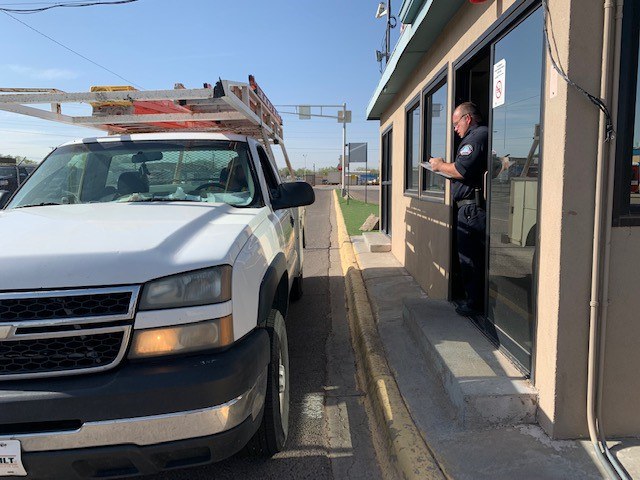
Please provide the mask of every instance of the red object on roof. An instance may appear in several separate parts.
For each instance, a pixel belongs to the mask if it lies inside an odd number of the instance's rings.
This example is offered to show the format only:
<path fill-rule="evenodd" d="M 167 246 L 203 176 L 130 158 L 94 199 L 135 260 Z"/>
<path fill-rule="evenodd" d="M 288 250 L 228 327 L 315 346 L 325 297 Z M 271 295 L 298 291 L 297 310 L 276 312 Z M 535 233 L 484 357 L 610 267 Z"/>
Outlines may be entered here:
<path fill-rule="evenodd" d="M 158 114 L 181 113 L 194 113 L 190 109 L 176 104 L 172 101 L 166 100 L 168 101 L 133 101 L 135 115 L 136 114 Z M 206 127 L 215 125 L 215 122 L 209 121 L 189 121 L 187 122 L 168 122 L 150 123 L 153 125 L 164 128 L 189 129 L 206 128 Z"/>
<path fill-rule="evenodd" d="M 471 2 L 469 3 L 475 4 L 479 4 L 484 3 L 488 0 L 468 0 Z"/>

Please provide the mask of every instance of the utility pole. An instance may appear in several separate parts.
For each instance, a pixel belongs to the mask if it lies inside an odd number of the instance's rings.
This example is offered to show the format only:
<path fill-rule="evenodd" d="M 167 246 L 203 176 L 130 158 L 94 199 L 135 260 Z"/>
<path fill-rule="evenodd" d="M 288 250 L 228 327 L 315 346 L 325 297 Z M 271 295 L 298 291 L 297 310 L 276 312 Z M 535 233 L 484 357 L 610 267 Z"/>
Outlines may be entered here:
<path fill-rule="evenodd" d="M 387 21 L 386 44 L 386 64 L 388 64 L 388 62 L 391 52 L 390 46 L 391 16 L 391 0 L 387 0 Z"/>
<path fill-rule="evenodd" d="M 347 146 L 346 139 L 346 123 L 347 125 L 346 118 L 346 103 L 343 103 L 342 108 L 343 106 L 343 132 L 342 165 L 342 187 L 341 196 L 345 196 L 346 192 L 345 185 L 345 180 L 346 150 Z"/>
<path fill-rule="evenodd" d="M 301 119 L 309 119 L 313 117 L 317 117 L 337 119 L 339 123 L 343 123 L 342 153 L 341 168 L 342 166 L 341 185 L 341 195 L 346 195 L 345 172 L 347 141 L 346 123 L 351 122 L 351 111 L 346 110 L 346 102 L 341 105 L 278 105 L 275 107 L 284 107 L 295 108 L 295 112 L 285 111 L 278 112 L 282 114 L 296 115 Z M 323 108 L 340 108 L 336 115 L 327 115 L 323 114 Z M 311 113 L 311 108 L 319 108 L 321 113 Z M 304 154 L 305 162 L 305 175 L 306 173 L 306 154 Z"/>

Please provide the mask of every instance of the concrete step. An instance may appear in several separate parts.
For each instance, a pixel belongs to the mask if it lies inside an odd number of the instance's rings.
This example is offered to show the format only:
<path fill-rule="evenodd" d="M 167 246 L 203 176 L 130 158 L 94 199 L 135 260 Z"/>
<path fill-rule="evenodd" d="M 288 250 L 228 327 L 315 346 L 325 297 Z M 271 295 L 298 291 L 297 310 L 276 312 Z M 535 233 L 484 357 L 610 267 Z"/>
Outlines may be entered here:
<path fill-rule="evenodd" d="M 364 240 L 366 247 L 369 252 L 389 252 L 391 249 L 391 239 L 386 235 L 380 232 L 364 232 L 363 234 Z"/>
<path fill-rule="evenodd" d="M 536 423 L 538 393 L 531 384 L 500 351 L 493 346 L 467 319 L 456 314 L 453 306 L 447 301 L 428 299 L 408 299 L 403 302 L 403 320 L 428 364 L 440 379 L 461 423 L 468 428 Z"/>

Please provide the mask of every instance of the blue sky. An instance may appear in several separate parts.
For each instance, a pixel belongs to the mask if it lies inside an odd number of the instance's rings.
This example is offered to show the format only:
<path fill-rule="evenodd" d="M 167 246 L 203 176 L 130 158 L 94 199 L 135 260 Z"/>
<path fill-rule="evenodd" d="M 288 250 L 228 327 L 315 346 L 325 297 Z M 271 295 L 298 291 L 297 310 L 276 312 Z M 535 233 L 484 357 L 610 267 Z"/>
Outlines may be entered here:
<path fill-rule="evenodd" d="M 381 49 L 386 19 L 374 19 L 376 0 L 344 0 L 304 1 L 285 0 L 230 2 L 206 0 L 140 0 L 132 4 L 51 10 L 33 15 L 12 15 L 29 26 L 128 80 L 123 79 L 76 55 L 5 14 L 0 12 L 0 43 L 3 47 L 0 63 L 0 87 L 55 87 L 68 92 L 88 91 L 91 85 L 135 84 L 143 89 L 171 89 L 176 81 L 197 89 L 205 82 L 214 83 L 219 77 L 245 82 L 251 73 L 274 104 L 346 104 L 353 113 L 353 122 L 347 126 L 347 142 L 369 142 L 369 161 L 377 165 L 379 152 L 378 122 L 365 120 L 366 107 L 380 77 L 374 50 Z M 38 161 L 55 146 L 72 139 L 100 134 L 94 130 L 72 127 L 0 111 L 0 153 L 25 156 Z M 336 165 L 341 152 L 342 126 L 332 119 L 299 120 L 296 116 L 283 115 L 286 145 L 294 167 L 304 167 L 304 153 L 308 169 Z M 43 6 L 54 1 L 44 2 L 0 0 L 0 6 L 14 8 Z M 72 106 L 62 113 L 81 114 L 82 106 Z"/>

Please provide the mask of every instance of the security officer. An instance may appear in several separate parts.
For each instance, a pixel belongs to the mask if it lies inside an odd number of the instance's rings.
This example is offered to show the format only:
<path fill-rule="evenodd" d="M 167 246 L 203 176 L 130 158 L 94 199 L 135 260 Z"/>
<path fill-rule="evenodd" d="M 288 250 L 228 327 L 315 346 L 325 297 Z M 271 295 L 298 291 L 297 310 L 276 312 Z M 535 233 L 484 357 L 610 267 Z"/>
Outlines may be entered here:
<path fill-rule="evenodd" d="M 452 183 L 453 199 L 458 209 L 457 220 L 457 246 L 463 281 L 468 300 L 457 308 L 455 312 L 465 316 L 483 314 L 484 301 L 485 247 L 486 215 L 483 191 L 484 175 L 487 169 L 488 131 L 487 127 L 479 125 L 481 116 L 475 104 L 466 101 L 457 107 L 452 116 L 454 129 L 461 140 L 454 163 L 445 163 L 442 158 L 431 158 L 429 161 L 434 171 L 444 173 L 451 177 Z"/>

